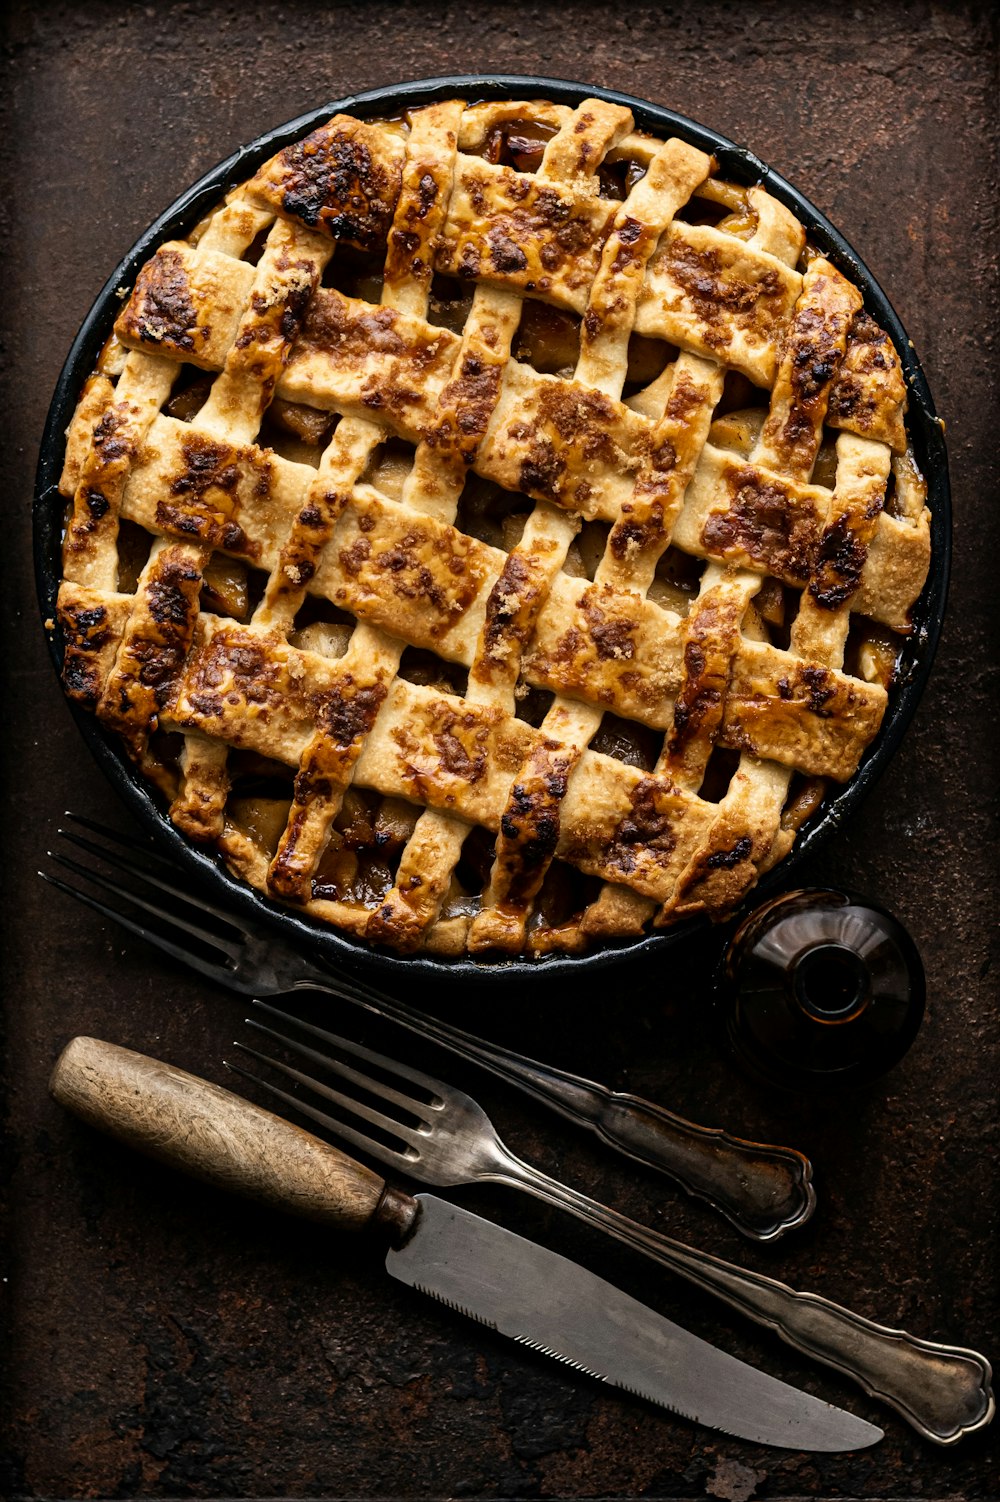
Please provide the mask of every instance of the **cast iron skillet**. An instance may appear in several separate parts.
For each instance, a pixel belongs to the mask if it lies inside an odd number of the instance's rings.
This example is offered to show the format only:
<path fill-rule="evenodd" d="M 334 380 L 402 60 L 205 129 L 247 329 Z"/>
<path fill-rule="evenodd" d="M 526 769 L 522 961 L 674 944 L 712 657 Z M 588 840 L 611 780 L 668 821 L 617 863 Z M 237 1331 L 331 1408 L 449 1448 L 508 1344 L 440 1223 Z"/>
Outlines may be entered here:
<path fill-rule="evenodd" d="M 436 78 L 367 91 L 321 107 L 271 131 L 227 158 L 187 191 L 145 231 L 109 278 L 75 338 L 55 390 L 42 442 L 34 506 L 34 540 L 37 586 L 43 619 L 53 619 L 61 566 L 63 502 L 56 491 L 64 454 L 64 434 L 79 394 L 139 269 L 162 241 L 183 237 L 226 192 L 252 174 L 265 160 L 341 110 L 365 117 L 395 116 L 408 109 L 453 96 L 474 100 L 542 98 L 572 106 L 592 95 L 631 108 L 637 126 L 661 137 L 677 136 L 718 158 L 721 176 L 746 184 L 759 183 L 794 212 L 815 244 L 862 290 L 867 310 L 891 337 L 900 356 L 909 389 L 909 426 L 917 462 L 928 481 L 933 553 L 930 577 L 914 612 L 914 630 L 906 641 L 884 724 L 851 781 L 832 794 L 800 831 L 793 852 L 760 882 L 749 899 L 754 904 L 788 883 L 796 867 L 852 813 L 894 753 L 912 716 L 929 673 L 945 607 L 950 559 L 950 491 L 943 433 L 921 367 L 898 317 L 867 267 L 829 221 L 791 185 L 748 150 L 670 110 L 603 88 L 546 78 L 501 74 Z M 697 917 L 634 941 L 605 946 L 588 955 L 494 961 L 401 956 L 379 950 L 271 902 L 229 874 L 220 860 L 197 849 L 172 827 L 151 790 L 118 743 L 92 716 L 70 703 L 71 711 L 95 759 L 139 822 L 194 880 L 245 918 L 272 924 L 289 940 L 389 990 L 418 986 L 421 992 L 454 994 L 457 986 L 539 986 L 576 979 L 596 980 L 598 972 L 644 962 L 644 968 L 682 938 L 708 933 L 708 921 Z M 63 645 L 58 631 L 48 633 L 55 668 L 61 670 Z"/>

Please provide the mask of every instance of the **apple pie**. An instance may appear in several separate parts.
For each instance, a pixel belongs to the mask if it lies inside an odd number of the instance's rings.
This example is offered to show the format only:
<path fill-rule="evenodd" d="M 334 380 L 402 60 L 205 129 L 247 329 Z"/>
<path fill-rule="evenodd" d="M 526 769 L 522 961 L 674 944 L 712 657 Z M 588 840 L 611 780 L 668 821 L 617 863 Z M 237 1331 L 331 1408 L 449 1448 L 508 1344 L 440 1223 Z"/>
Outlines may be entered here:
<path fill-rule="evenodd" d="M 688 143 L 638 132 L 627 107 L 587 98 L 576 108 L 543 102 L 435 103 L 388 122 L 338 115 L 274 156 L 181 240 L 164 243 L 140 270 L 71 421 L 61 488 L 68 510 L 58 605 L 66 692 L 118 736 L 164 800 L 173 824 L 264 894 L 377 946 L 443 955 L 577 952 L 701 914 L 726 915 L 785 854 L 832 784 L 848 781 L 881 727 L 897 657 L 931 561 L 926 489 L 907 442 L 905 382 L 898 353 L 850 280 L 810 244 L 798 219 L 768 192 L 719 179 L 713 158 Z"/>

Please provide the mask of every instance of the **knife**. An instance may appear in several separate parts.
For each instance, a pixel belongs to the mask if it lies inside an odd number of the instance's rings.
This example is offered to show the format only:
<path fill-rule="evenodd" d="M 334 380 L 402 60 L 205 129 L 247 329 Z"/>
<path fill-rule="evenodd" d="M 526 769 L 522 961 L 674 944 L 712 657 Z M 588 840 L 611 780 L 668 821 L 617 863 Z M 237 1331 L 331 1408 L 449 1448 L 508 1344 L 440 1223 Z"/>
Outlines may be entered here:
<path fill-rule="evenodd" d="M 884 1436 L 879 1428 L 749 1366 L 679 1327 L 577 1264 L 431 1194 L 412 1196 L 388 1185 L 371 1170 L 303 1130 L 217 1086 L 150 1057 L 93 1038 L 77 1037 L 62 1052 L 51 1075 L 50 1090 L 56 1101 L 92 1125 L 147 1154 L 220 1187 L 311 1219 L 354 1231 L 379 1230 L 391 1241 L 385 1264 L 390 1275 L 487 1326 L 591 1376 L 733 1436 L 783 1448 L 814 1451 L 847 1451 L 867 1447 Z"/>

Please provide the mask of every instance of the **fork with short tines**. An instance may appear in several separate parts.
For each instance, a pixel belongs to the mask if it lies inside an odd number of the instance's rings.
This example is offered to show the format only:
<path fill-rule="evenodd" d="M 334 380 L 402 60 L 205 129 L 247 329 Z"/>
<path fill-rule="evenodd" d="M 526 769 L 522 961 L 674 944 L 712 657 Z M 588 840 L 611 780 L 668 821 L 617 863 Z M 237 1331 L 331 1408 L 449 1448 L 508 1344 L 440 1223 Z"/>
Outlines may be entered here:
<path fill-rule="evenodd" d="M 238 1041 L 236 1047 L 336 1108 L 336 1119 L 314 1104 L 233 1063 L 228 1067 L 378 1160 L 422 1182 L 443 1187 L 486 1181 L 523 1189 L 545 1202 L 566 1210 L 662 1264 L 777 1333 L 787 1344 L 855 1379 L 871 1395 L 890 1403 L 920 1434 L 945 1445 L 988 1423 L 993 1413 L 989 1363 L 975 1351 L 925 1341 L 876 1324 L 820 1296 L 798 1292 L 771 1278 L 743 1269 L 653 1231 L 592 1200 L 516 1157 L 503 1143 L 482 1108 L 467 1094 L 424 1073 L 257 1001 L 258 1011 L 324 1046 L 323 1050 L 252 1018 L 247 1023 L 349 1089 L 322 1080 Z M 340 1057 L 343 1053 L 378 1073 L 371 1074 Z M 368 1125 L 369 1131 L 342 1119 L 341 1112 Z"/>
<path fill-rule="evenodd" d="M 792 1149 L 745 1141 L 718 1129 L 699 1126 L 637 1096 L 619 1092 L 504 1049 L 402 1005 L 348 974 L 319 968 L 279 938 L 253 929 L 238 917 L 184 886 L 179 869 L 142 843 L 78 815 L 66 816 L 102 843 L 74 831 L 59 830 L 64 839 L 116 871 L 115 877 L 60 854 L 50 857 L 118 901 L 110 902 L 43 871 L 42 877 L 209 978 L 245 995 L 279 995 L 306 988 L 325 992 L 392 1021 L 493 1072 L 577 1124 L 595 1132 L 607 1144 L 635 1160 L 667 1173 L 691 1194 L 714 1206 L 748 1237 L 768 1241 L 807 1221 L 816 1203 L 809 1160 Z"/>

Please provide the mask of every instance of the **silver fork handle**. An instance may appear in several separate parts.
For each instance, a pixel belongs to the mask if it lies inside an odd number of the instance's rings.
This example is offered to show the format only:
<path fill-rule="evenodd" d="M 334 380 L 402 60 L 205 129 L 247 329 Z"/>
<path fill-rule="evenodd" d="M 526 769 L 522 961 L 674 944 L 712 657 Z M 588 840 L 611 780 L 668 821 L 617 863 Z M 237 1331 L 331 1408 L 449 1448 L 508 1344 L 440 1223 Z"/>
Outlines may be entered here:
<path fill-rule="evenodd" d="M 821 1296 L 795 1290 L 774 1279 L 738 1267 L 640 1225 L 546 1175 L 502 1148 L 491 1179 L 527 1190 L 541 1200 L 564 1209 L 655 1260 L 752 1319 L 774 1330 L 788 1345 L 854 1379 L 870 1395 L 891 1404 L 922 1436 L 947 1446 L 989 1423 L 994 1413 L 990 1362 L 973 1350 L 930 1342 L 877 1324 Z"/>
<path fill-rule="evenodd" d="M 358 994 L 311 970 L 307 984 L 392 1021 L 485 1068 L 595 1134 L 608 1145 L 632 1159 L 669 1175 L 693 1196 L 713 1205 L 745 1235 L 759 1241 L 773 1240 L 809 1220 L 816 1203 L 810 1160 L 794 1149 L 751 1142 L 717 1129 L 700 1126 L 638 1096 L 622 1093 L 494 1045 L 454 1027 L 384 1000 L 359 985 Z"/>

